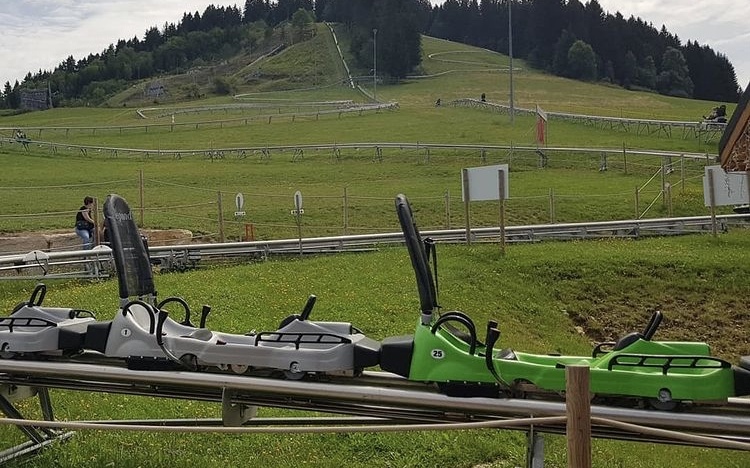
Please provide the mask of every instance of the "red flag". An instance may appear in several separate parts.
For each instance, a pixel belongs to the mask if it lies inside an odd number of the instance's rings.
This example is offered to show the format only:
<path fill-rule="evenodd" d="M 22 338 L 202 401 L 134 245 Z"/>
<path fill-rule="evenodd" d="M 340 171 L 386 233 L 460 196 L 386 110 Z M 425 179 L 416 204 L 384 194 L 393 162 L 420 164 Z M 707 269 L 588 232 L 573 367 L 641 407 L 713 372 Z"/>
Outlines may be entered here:
<path fill-rule="evenodd" d="M 546 145 L 546 128 L 547 116 L 546 112 L 537 105 L 536 108 L 537 121 L 536 126 L 536 141 L 538 145 Z"/>

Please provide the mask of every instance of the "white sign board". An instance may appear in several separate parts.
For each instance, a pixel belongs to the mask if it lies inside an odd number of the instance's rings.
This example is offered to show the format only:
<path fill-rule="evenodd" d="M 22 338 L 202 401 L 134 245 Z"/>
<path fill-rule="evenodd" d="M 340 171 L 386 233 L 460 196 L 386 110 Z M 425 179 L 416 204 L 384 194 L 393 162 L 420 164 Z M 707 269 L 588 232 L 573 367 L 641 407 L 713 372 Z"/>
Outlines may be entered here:
<path fill-rule="evenodd" d="M 750 195 L 748 189 L 748 175 L 746 171 L 727 172 L 719 166 L 710 166 L 705 168 L 705 174 L 703 178 L 704 200 L 705 206 L 711 206 L 711 193 L 709 179 L 713 183 L 714 199 L 714 206 L 741 205 L 750 203 Z"/>
<path fill-rule="evenodd" d="M 499 171 L 502 170 L 504 174 L 504 199 L 509 199 L 509 190 L 508 177 L 509 171 L 507 163 L 501 165 L 485 166 L 466 169 L 468 175 L 469 197 L 469 201 L 499 200 Z M 466 202 L 466 186 L 462 178 L 462 200 Z"/>
<path fill-rule="evenodd" d="M 245 216 L 245 211 L 243 210 L 244 204 L 244 197 L 242 193 L 237 193 L 235 199 L 236 207 L 235 216 Z"/>

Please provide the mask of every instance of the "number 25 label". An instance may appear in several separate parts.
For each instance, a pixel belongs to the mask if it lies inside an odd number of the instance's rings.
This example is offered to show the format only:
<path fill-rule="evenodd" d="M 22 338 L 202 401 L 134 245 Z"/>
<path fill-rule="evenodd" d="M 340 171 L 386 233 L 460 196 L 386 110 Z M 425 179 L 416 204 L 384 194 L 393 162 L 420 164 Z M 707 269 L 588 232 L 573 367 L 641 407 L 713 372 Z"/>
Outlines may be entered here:
<path fill-rule="evenodd" d="M 431 357 L 434 359 L 443 359 L 445 356 L 444 351 L 441 349 L 433 349 L 431 352 Z"/>

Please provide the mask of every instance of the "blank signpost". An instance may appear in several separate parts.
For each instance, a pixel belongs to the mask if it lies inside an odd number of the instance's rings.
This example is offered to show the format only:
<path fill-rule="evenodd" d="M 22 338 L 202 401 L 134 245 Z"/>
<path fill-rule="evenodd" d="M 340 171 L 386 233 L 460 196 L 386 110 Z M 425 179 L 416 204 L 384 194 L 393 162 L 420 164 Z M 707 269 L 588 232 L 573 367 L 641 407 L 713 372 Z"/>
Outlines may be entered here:
<path fill-rule="evenodd" d="M 471 244 L 470 201 L 500 200 L 499 214 L 501 251 L 505 251 L 505 201 L 508 197 L 509 190 L 508 177 L 508 164 L 485 166 L 462 169 L 462 195 L 464 203 L 466 226 L 466 243 Z"/>
<path fill-rule="evenodd" d="M 746 206 L 750 204 L 750 177 L 746 171 L 726 171 L 720 166 L 706 166 L 703 179 L 704 197 L 705 206 L 710 209 L 712 220 L 712 232 L 715 238 L 718 233 L 716 221 L 716 207 L 733 205 L 736 206 Z"/>

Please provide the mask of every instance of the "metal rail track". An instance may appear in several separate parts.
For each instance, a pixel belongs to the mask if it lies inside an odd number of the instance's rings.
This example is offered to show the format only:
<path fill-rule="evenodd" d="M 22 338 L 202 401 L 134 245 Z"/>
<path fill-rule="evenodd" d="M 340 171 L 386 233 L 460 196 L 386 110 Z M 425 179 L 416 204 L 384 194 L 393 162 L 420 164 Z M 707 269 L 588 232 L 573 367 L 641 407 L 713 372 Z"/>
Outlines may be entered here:
<path fill-rule="evenodd" d="M 433 386 L 411 382 L 382 373 L 369 373 L 364 384 L 353 378 L 344 383 L 344 378 L 333 382 L 297 381 L 224 374 L 175 371 L 137 371 L 118 366 L 56 362 L 0 360 L 0 384 L 45 388 L 52 388 L 229 403 L 236 405 L 287 408 L 366 418 L 354 421 L 375 425 L 389 424 L 458 423 L 533 417 L 565 416 L 565 403 L 540 400 L 449 397 L 436 392 Z M 715 412 L 671 412 L 592 405 L 591 416 L 690 434 L 709 436 L 750 443 L 750 417 L 741 404 Z M 594 437 L 666 443 L 685 443 L 668 437 L 646 436 L 634 432 L 595 425 L 592 429 Z M 564 433 L 564 425 L 534 425 L 535 430 L 542 432 Z M 142 421 L 147 425 L 166 424 L 162 421 Z"/>
<path fill-rule="evenodd" d="M 242 242 L 192 244 L 150 247 L 150 254 L 153 261 L 169 271 L 195 267 L 199 262 L 237 259 L 242 258 L 264 258 L 273 254 L 334 253 L 376 248 L 383 245 L 403 243 L 403 234 L 399 232 L 371 234 Z M 633 238 L 648 236 L 660 236 L 710 232 L 714 229 L 724 232 L 732 225 L 746 225 L 750 219 L 750 214 L 717 215 L 715 222 L 708 216 L 573 223 L 509 226 L 505 228 L 505 242 L 536 242 L 548 240 L 573 240 L 622 237 Z M 76 277 L 95 277 L 110 276 L 113 271 L 111 252 L 106 246 L 87 251 L 44 252 L 40 251 L 0 256 L 0 279 L 34 279 Z M 452 243 L 466 242 L 466 229 L 422 231 L 423 236 L 430 237 L 439 242 Z M 471 228 L 470 237 L 472 242 L 499 242 L 500 227 Z M 93 264 L 96 268 L 84 271 L 84 266 Z"/>

